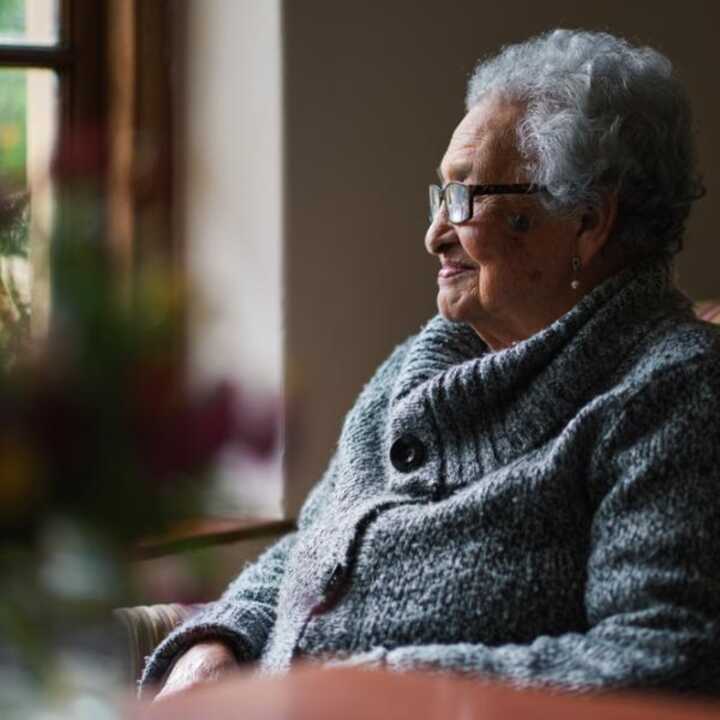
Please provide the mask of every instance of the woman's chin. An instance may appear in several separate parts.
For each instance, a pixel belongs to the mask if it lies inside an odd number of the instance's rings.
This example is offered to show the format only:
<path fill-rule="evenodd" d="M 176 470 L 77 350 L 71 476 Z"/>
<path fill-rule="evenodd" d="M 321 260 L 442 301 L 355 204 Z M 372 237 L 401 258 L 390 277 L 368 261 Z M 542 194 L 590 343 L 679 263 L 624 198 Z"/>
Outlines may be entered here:
<path fill-rule="evenodd" d="M 437 301 L 437 305 L 440 315 L 450 322 L 465 323 L 470 322 L 477 313 L 477 299 L 440 291 L 438 294 Z"/>

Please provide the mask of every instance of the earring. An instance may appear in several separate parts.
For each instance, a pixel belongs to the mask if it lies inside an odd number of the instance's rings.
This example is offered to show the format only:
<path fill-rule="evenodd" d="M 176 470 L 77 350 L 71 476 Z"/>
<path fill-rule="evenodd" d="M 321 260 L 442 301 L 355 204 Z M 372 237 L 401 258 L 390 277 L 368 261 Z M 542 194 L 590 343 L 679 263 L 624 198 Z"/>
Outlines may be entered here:
<path fill-rule="evenodd" d="M 573 256 L 571 261 L 572 265 L 573 274 L 576 275 L 578 274 L 582 267 L 581 259 L 578 255 Z M 575 290 L 579 289 L 580 284 L 579 280 L 575 276 L 570 284 L 572 289 Z"/>

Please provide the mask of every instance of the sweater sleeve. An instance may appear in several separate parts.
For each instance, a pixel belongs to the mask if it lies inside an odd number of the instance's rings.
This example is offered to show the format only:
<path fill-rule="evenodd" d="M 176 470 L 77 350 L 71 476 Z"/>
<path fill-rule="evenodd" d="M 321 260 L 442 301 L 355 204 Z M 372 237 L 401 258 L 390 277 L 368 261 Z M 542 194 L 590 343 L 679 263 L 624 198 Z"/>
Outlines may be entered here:
<path fill-rule="evenodd" d="M 176 658 L 198 642 L 220 639 L 229 644 L 240 662 L 256 660 L 260 655 L 274 624 L 276 599 L 289 553 L 295 541 L 296 531 L 284 536 L 267 549 L 254 563 L 249 565 L 229 586 L 218 601 L 211 603 L 170 634 L 147 659 L 139 685 L 140 696 L 162 680 Z M 334 483 L 336 460 L 334 456 L 323 478 L 313 489 L 304 503 L 298 521 L 298 528 L 300 532 L 312 523 Z"/>
<path fill-rule="evenodd" d="M 537 637 L 532 643 L 491 646 L 468 644 L 404 646 L 392 649 L 378 648 L 335 664 L 384 666 L 395 670 L 420 669 L 456 671 L 504 679 L 518 685 L 557 685 L 576 690 L 599 688 L 650 688 L 711 694 L 720 693 L 720 423 L 717 416 L 720 405 L 720 369 L 709 364 L 670 371 L 635 393 L 597 447 L 594 474 L 601 485 L 591 531 L 591 546 L 587 566 L 585 602 L 589 628 L 586 632 Z"/>
<path fill-rule="evenodd" d="M 219 638 L 229 644 L 240 662 L 251 661 L 259 658 L 274 626 L 276 601 L 290 552 L 295 542 L 296 533 L 290 533 L 279 540 L 261 555 L 255 563 L 248 566 L 227 589 L 218 601 L 211 603 L 170 634 L 147 659 L 139 685 L 139 692 L 141 696 L 152 686 L 162 681 L 175 659 L 196 643 Z M 308 496 L 300 512 L 297 525 L 300 533 L 313 524 L 335 484 L 339 455 L 335 452 L 323 477 Z M 409 346 L 413 340 L 412 336 L 396 348 L 378 369 L 363 391 L 372 393 L 377 386 L 386 387 L 397 373 Z"/>

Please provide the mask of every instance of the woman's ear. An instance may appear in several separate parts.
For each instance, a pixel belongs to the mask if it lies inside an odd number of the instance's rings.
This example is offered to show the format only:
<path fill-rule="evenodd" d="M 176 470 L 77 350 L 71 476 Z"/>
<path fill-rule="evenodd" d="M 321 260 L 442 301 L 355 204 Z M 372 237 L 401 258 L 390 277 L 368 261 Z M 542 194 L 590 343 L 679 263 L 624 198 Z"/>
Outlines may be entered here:
<path fill-rule="evenodd" d="M 605 194 L 601 203 L 596 207 L 589 207 L 580 217 L 580 226 L 577 233 L 577 251 L 583 266 L 587 266 L 606 244 L 614 228 L 617 216 L 618 200 L 616 192 Z"/>

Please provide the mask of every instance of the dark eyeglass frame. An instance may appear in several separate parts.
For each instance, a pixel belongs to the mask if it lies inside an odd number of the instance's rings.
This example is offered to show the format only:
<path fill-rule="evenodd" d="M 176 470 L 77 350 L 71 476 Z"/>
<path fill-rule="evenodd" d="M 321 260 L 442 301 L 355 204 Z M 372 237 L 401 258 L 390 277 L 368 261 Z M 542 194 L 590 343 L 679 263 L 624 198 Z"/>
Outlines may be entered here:
<path fill-rule="evenodd" d="M 529 195 L 544 191 L 544 187 L 532 183 L 518 184 L 487 184 L 475 185 L 456 182 L 451 182 L 446 184 L 444 188 L 436 184 L 429 185 L 430 216 L 430 223 L 434 221 L 441 209 L 448 190 L 455 191 L 460 188 L 461 203 L 452 203 L 452 209 L 448 208 L 448 220 L 454 224 L 461 224 L 471 219 L 472 215 L 472 206 L 474 198 L 479 195 L 494 195 L 517 194 Z M 461 215 L 454 211 L 461 210 Z"/>

